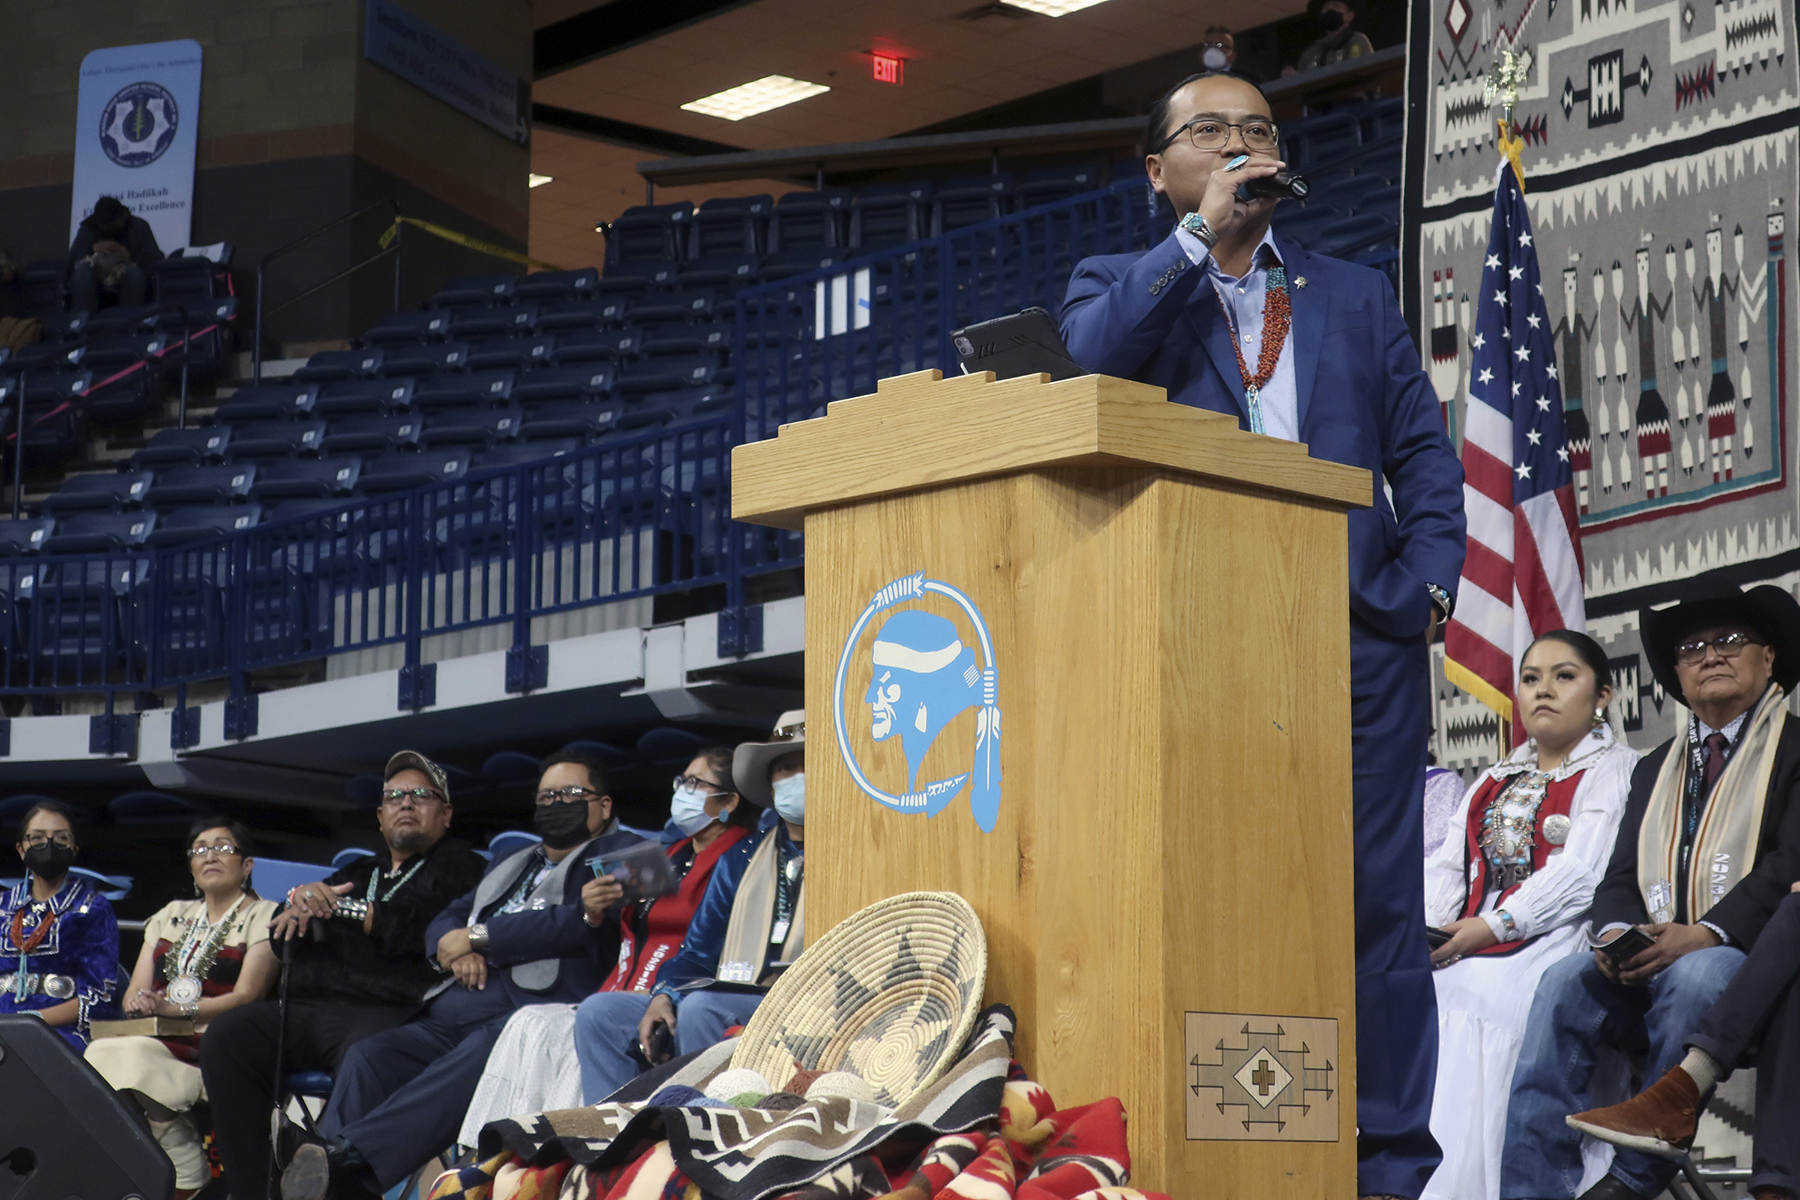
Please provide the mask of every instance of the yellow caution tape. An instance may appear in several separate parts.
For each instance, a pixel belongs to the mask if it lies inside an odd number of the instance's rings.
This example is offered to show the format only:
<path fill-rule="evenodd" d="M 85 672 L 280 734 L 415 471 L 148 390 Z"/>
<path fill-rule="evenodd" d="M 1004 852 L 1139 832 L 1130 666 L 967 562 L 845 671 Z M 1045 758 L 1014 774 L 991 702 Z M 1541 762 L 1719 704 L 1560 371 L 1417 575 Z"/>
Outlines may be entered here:
<path fill-rule="evenodd" d="M 564 268 L 420 219 L 408 216 L 397 216 L 394 222 L 378 241 L 383 251 L 390 246 L 398 235 L 400 224 L 412 225 L 440 238 L 476 251 L 541 270 L 563 270 Z"/>

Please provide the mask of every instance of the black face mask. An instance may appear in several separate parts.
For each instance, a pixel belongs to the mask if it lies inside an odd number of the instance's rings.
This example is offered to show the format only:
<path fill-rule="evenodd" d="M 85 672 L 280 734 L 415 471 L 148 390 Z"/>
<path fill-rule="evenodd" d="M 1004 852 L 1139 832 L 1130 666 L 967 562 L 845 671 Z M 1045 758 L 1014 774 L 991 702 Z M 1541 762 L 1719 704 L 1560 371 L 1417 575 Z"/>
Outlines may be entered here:
<path fill-rule="evenodd" d="M 66 876 L 75 859 L 75 848 L 52 842 L 43 845 L 29 846 L 23 856 L 24 863 L 31 872 L 47 880 L 55 880 Z"/>
<path fill-rule="evenodd" d="M 538 805 L 534 813 L 534 826 L 546 847 L 554 849 L 565 849 L 575 846 L 589 838 L 587 801 L 567 801 Z"/>
<path fill-rule="evenodd" d="M 1318 24 L 1327 32 L 1334 32 L 1343 27 L 1345 20 L 1344 14 L 1337 10 L 1323 10 L 1318 17 Z"/>

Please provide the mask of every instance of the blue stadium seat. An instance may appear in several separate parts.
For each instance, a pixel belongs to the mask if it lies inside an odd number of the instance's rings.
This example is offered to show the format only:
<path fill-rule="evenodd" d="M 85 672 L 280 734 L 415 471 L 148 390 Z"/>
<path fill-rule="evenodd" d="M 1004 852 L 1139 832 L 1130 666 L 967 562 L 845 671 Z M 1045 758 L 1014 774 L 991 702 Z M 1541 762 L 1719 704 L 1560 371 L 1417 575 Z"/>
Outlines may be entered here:
<path fill-rule="evenodd" d="M 623 319 L 627 306 L 627 296 L 616 295 L 608 297 L 575 299 L 548 304 L 540 308 L 536 328 L 542 332 L 563 332 L 599 329 L 617 323 Z"/>
<path fill-rule="evenodd" d="M 306 364 L 289 377 L 296 382 L 333 382 L 352 379 L 374 377 L 383 362 L 383 351 L 379 348 L 366 348 L 361 350 L 319 352 L 311 356 Z"/>
<path fill-rule="evenodd" d="M 1272 224 L 1277 234 L 1308 249 L 1314 249 L 1319 231 L 1342 218 L 1343 214 L 1327 204 L 1314 201 L 1305 207 L 1285 211 L 1286 205 L 1278 206 Z"/>
<path fill-rule="evenodd" d="M 1021 209 L 1034 207 L 1058 201 L 1100 188 L 1102 167 L 1099 163 L 1082 165 L 1046 167 L 1027 172 L 1014 189 L 1015 201 Z"/>
<path fill-rule="evenodd" d="M 611 390 L 615 373 L 611 363 L 596 362 L 577 367 L 538 369 L 516 379 L 510 394 L 512 400 L 529 405 L 546 401 L 573 399 L 591 395 L 603 395 Z"/>
<path fill-rule="evenodd" d="M 1362 126 L 1358 117 L 1350 113 L 1334 112 L 1292 123 L 1282 128 L 1281 152 L 1290 169 L 1304 170 L 1312 165 L 1329 161 L 1340 156 L 1362 144 Z"/>
<path fill-rule="evenodd" d="M 634 327 L 568 334 L 558 339 L 552 355 L 552 361 L 557 367 L 600 362 L 619 362 L 636 356 L 641 349 L 642 333 Z"/>
<path fill-rule="evenodd" d="M 411 379 L 387 379 L 378 381 L 356 381 L 328 384 L 321 388 L 312 410 L 321 416 L 332 417 L 349 414 L 386 413 L 409 408 L 415 384 Z"/>
<path fill-rule="evenodd" d="M 1349 217 L 1326 226 L 1319 230 L 1310 249 L 1337 257 L 1350 258 L 1394 240 L 1398 234 L 1398 211 L 1380 213 L 1368 212 Z"/>
<path fill-rule="evenodd" d="M 322 449 L 330 455 L 379 453 L 417 445 L 423 422 L 421 417 L 411 414 L 389 415 L 372 415 L 364 414 L 334 420 L 322 442 Z"/>
<path fill-rule="evenodd" d="M 146 369 L 137 369 L 116 378 L 99 378 L 107 368 L 95 368 L 97 377 L 85 394 L 82 413 L 85 418 L 99 424 L 110 424 L 142 421 L 154 414 L 161 405 L 156 376 Z"/>
<path fill-rule="evenodd" d="M 721 298 L 714 290 L 684 290 L 641 298 L 630 305 L 628 316 L 633 324 L 674 320 L 695 321 L 710 320 L 721 308 Z"/>
<path fill-rule="evenodd" d="M 95 473 L 74 475 L 65 480 L 59 490 L 44 501 L 44 511 L 55 516 L 85 510 L 117 511 L 140 506 L 155 477 L 150 471 L 104 474 Z"/>
<path fill-rule="evenodd" d="M 220 537 L 254 527 L 261 520 L 262 506 L 253 502 L 238 504 L 184 506 L 160 516 L 158 526 L 148 534 L 147 544 L 152 547 L 166 547 L 198 540 Z"/>
<path fill-rule="evenodd" d="M 463 341 L 388 347 L 376 375 L 382 378 L 409 376 L 415 377 L 462 370 L 468 347 Z"/>
<path fill-rule="evenodd" d="M 56 521 L 48 516 L 15 520 L 7 519 L 0 520 L 0 556 L 15 556 L 21 554 L 38 552 L 47 538 L 54 532 Z"/>
<path fill-rule="evenodd" d="M 103 553 L 141 547 L 156 525 L 157 517 L 154 512 L 109 512 L 83 511 L 58 519 L 56 531 L 44 540 L 43 552 L 55 554 Z"/>
<path fill-rule="evenodd" d="M 368 463 L 362 474 L 359 486 L 364 493 L 388 492 L 452 480 L 467 474 L 471 457 L 470 451 L 463 448 L 438 450 L 424 450 L 414 453 L 396 451 L 385 454 Z"/>
<path fill-rule="evenodd" d="M 1376 174 L 1359 174 L 1337 180 L 1328 188 L 1315 186 L 1308 201 L 1309 206 L 1316 201 L 1332 207 L 1343 213 L 1356 212 L 1363 206 L 1364 196 L 1386 190 L 1392 186 L 1387 180 Z M 1292 202 L 1285 201 L 1277 207 L 1285 207 Z"/>
<path fill-rule="evenodd" d="M 120 795 L 107 804 L 109 814 L 119 824 L 138 824 L 174 820 L 190 820 L 202 811 L 192 802 L 160 791 L 134 791 Z"/>
<path fill-rule="evenodd" d="M 326 420 L 313 419 L 290 421 L 262 421 L 233 426 L 233 436 L 227 453 L 232 463 L 276 461 L 319 452 L 327 426 Z"/>
<path fill-rule="evenodd" d="M 232 427 L 222 425 L 201 428 L 185 429 L 172 428 L 160 430 L 151 437 L 145 447 L 135 452 L 130 459 L 132 469 L 139 470 L 165 466 L 198 465 L 205 461 L 218 461 L 222 459 L 233 434 Z"/>
<path fill-rule="evenodd" d="M 733 290 L 752 285 L 759 279 L 760 257 L 752 255 L 687 260 L 678 270 L 676 281 L 678 286 L 685 288 L 698 286 L 719 287 Z"/>
<path fill-rule="evenodd" d="M 519 278 L 511 274 L 492 274 L 454 277 L 441 286 L 430 302 L 433 308 L 443 308 L 474 304 L 501 305 L 509 303 Z"/>
<path fill-rule="evenodd" d="M 802 249 L 766 256 L 759 267 L 758 282 L 765 282 L 811 271 L 826 269 L 835 266 L 840 259 L 839 254 L 823 250 L 808 250 Z"/>
<path fill-rule="evenodd" d="M 452 339 L 465 341 L 500 336 L 527 336 L 535 329 L 539 307 L 531 302 L 498 308 L 474 308 L 457 310 L 452 315 L 449 335 Z"/>
<path fill-rule="evenodd" d="M 325 499 L 350 492 L 357 486 L 362 464 L 360 459 L 352 458 L 298 459 L 267 464 L 260 472 L 250 491 L 251 497 L 260 502 L 277 501 L 298 498 Z"/>
<path fill-rule="evenodd" d="M 259 893 L 279 902 L 293 889 L 308 883 L 321 881 L 334 872 L 334 867 L 272 858 L 258 854 L 255 861 L 255 883 Z M 295 1082 L 303 1077 L 298 1075 L 290 1077 L 287 1088 L 294 1095 L 329 1096 L 331 1085 L 330 1075 L 322 1073 L 309 1073 L 320 1075 L 323 1080 L 323 1089 L 302 1090 Z"/>
<path fill-rule="evenodd" d="M 518 433 L 522 418 L 520 408 L 451 408 L 435 410 L 426 417 L 424 430 L 419 440 L 423 447 L 466 446 L 486 448 L 498 442 L 514 440 Z"/>
<path fill-rule="evenodd" d="M 771 254 L 786 255 L 840 250 L 848 245 L 848 219 L 852 205 L 851 191 L 846 188 L 828 188 L 817 191 L 797 191 L 784 194 L 776 203 L 769 225 L 768 249 Z"/>
<path fill-rule="evenodd" d="M 148 503 L 160 511 L 186 505 L 220 504 L 247 497 L 258 472 L 254 464 L 233 463 L 228 465 L 169 468 L 159 472 L 146 497 Z"/>
<path fill-rule="evenodd" d="M 1014 180 L 1010 173 L 999 172 L 984 176 L 968 176 L 948 179 L 939 184 L 932 201 L 930 230 L 934 236 L 1004 215 L 1009 210 Z"/>
<path fill-rule="evenodd" d="M 513 466 L 563 455 L 584 445 L 581 437 L 563 437 L 512 443 L 502 443 L 475 453 L 471 469 L 487 469 Z"/>
<path fill-rule="evenodd" d="M 767 193 L 742 197 L 721 197 L 705 201 L 689 220 L 689 237 L 685 258 L 700 259 L 757 255 L 765 248 L 765 230 L 774 206 L 774 198 Z"/>
<path fill-rule="evenodd" d="M 628 395 L 702 387 L 712 382 L 718 371 L 718 359 L 708 354 L 639 361 L 622 368 L 614 386 L 615 391 L 623 395 Z"/>
<path fill-rule="evenodd" d="M 21 269 L 17 280 L 19 312 L 21 316 L 34 316 L 40 319 L 63 313 L 65 306 L 64 284 L 65 266 L 62 260 L 33 262 Z"/>
<path fill-rule="evenodd" d="M 675 263 L 681 259 L 686 239 L 686 229 L 695 209 L 691 202 L 683 201 L 675 204 L 637 206 L 626 209 L 610 226 L 606 235 L 606 253 L 607 275 L 612 276 L 615 265 Z"/>
<path fill-rule="evenodd" d="M 735 403 L 732 392 L 720 386 L 649 393 L 638 399 L 620 415 L 618 428 L 631 429 L 665 424 L 673 420 L 725 411 Z"/>
<path fill-rule="evenodd" d="M 520 429 L 520 438 L 530 441 L 570 437 L 589 438 L 609 431 L 616 427 L 622 410 L 620 405 L 614 402 L 579 399 L 540 402 L 529 410 Z"/>
<path fill-rule="evenodd" d="M 113 334 L 90 341 L 82 361 L 84 366 L 96 371 L 109 373 L 114 370 L 153 358 L 166 348 L 170 340 L 168 336 L 160 333 L 146 334 L 133 332 Z"/>
<path fill-rule="evenodd" d="M 850 245 L 865 252 L 903 244 L 926 236 L 930 226 L 929 208 L 932 191 L 930 182 L 921 181 L 912 183 L 874 184 L 864 187 L 857 197 L 850 219 Z"/>
<path fill-rule="evenodd" d="M 541 843 L 541 839 L 537 835 L 521 831 L 504 831 L 493 835 L 487 848 L 494 860 L 503 859 L 522 850 L 529 849 Z"/>
<path fill-rule="evenodd" d="M 441 375 L 418 381 L 413 394 L 413 406 L 420 410 L 502 403 L 512 395 L 516 376 L 512 371 L 498 370 L 466 375 Z"/>
<path fill-rule="evenodd" d="M 214 421 L 225 425 L 267 419 L 294 419 L 312 413 L 319 394 L 319 388 L 314 383 L 253 385 L 241 388 L 215 410 Z"/>
<path fill-rule="evenodd" d="M 448 332 L 451 314 L 441 311 L 396 312 L 385 315 L 364 333 L 360 341 L 365 346 L 409 345 L 441 338 Z"/>
<path fill-rule="evenodd" d="M 589 267 L 575 270 L 537 272 L 526 276 L 515 285 L 513 294 L 515 303 L 525 301 L 554 301 L 592 295 L 600 275 L 596 268 Z"/>
<path fill-rule="evenodd" d="M 550 363 L 557 340 L 556 336 L 547 334 L 533 337 L 489 337 L 470 342 L 466 362 L 468 371 L 499 370 L 525 370 Z"/>

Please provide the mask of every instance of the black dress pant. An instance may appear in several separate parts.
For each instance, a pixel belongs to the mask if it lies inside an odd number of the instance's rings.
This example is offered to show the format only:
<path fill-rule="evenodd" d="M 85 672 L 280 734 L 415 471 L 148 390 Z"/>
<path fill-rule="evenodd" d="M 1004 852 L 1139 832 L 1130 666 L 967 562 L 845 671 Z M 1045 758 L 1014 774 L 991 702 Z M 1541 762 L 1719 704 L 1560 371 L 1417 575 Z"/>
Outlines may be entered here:
<path fill-rule="evenodd" d="M 1800 894 L 1789 894 L 1770 918 L 1734 979 L 1703 1018 L 1687 1044 L 1708 1054 L 1729 1070 L 1753 1047 L 1757 1050 L 1756 1128 L 1750 1188 L 1783 1188 L 1800 1197 Z"/>
<path fill-rule="evenodd" d="M 207 1027 L 201 1043 L 201 1068 L 225 1177 L 232 1200 L 273 1200 L 266 1195 L 270 1154 L 270 1134 L 279 1007 L 275 1002 L 258 1002 L 227 1011 Z M 307 1071 L 336 1072 L 352 1044 L 402 1023 L 412 1010 L 408 1007 L 290 1000 L 284 1050 L 284 1074 Z"/>

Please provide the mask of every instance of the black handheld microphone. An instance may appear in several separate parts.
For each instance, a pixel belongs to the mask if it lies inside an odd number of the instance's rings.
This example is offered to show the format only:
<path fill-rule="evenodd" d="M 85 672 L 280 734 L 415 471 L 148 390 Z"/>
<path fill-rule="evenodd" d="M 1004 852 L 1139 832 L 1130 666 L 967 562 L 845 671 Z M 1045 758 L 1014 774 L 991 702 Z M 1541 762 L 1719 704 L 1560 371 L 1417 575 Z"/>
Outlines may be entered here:
<path fill-rule="evenodd" d="M 1235 191 L 1236 199 L 1247 202 L 1263 196 L 1272 196 L 1304 200 L 1310 192 L 1310 186 L 1302 176 L 1282 170 L 1273 175 L 1246 180 L 1238 185 Z"/>

